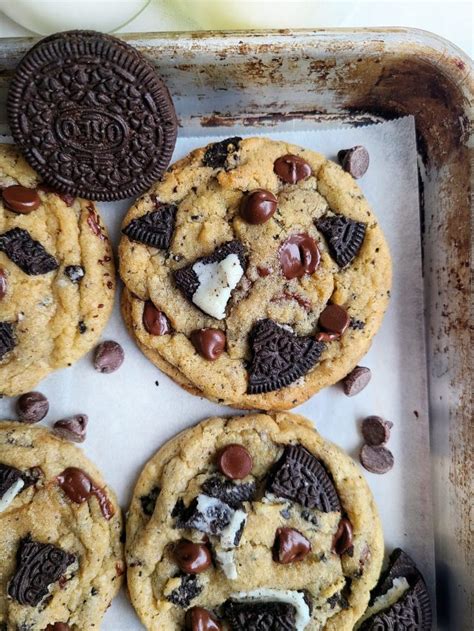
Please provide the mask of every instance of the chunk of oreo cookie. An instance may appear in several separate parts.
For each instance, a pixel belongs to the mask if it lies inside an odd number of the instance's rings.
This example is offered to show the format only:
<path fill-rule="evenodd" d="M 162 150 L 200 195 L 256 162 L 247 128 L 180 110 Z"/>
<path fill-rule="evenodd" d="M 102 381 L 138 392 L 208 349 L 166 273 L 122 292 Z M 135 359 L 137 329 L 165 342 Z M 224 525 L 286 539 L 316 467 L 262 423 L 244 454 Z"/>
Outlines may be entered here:
<path fill-rule="evenodd" d="M 75 562 L 75 556 L 53 545 L 34 541 L 30 535 L 21 540 L 17 554 L 17 560 L 16 571 L 8 585 L 8 595 L 22 605 L 37 606 L 47 594 L 49 585 L 59 580 L 65 573 L 69 565 Z"/>
<path fill-rule="evenodd" d="M 366 223 L 354 221 L 343 215 L 337 215 L 324 217 L 316 222 L 316 227 L 321 231 L 325 238 L 328 245 L 329 251 L 332 257 L 341 268 L 350 264 L 358 253 L 364 240 L 366 231 Z"/>
<path fill-rule="evenodd" d="M 215 535 L 219 535 L 230 523 L 234 512 L 231 507 L 220 500 L 206 495 L 200 495 L 192 501 L 188 508 L 174 509 L 173 513 L 176 513 L 175 520 L 175 527 L 185 529 L 195 529 L 206 534 Z"/>
<path fill-rule="evenodd" d="M 153 487 L 150 492 L 146 495 L 140 497 L 140 501 L 142 508 L 143 513 L 148 516 L 153 515 L 156 503 L 161 491 L 160 487 Z"/>
<path fill-rule="evenodd" d="M 121 231 L 131 240 L 156 248 L 166 250 L 169 248 L 174 229 L 177 207 L 171 204 L 162 204 L 157 201 L 156 206 L 157 209 L 133 220 Z"/>
<path fill-rule="evenodd" d="M 46 274 L 57 269 L 59 265 L 55 258 L 46 251 L 42 244 L 32 238 L 28 232 L 21 228 L 14 228 L 0 235 L 0 251 L 4 252 L 8 258 L 24 272 L 29 275 L 41 275 Z"/>
<path fill-rule="evenodd" d="M 269 319 L 263 319 L 256 323 L 250 333 L 250 345 L 252 353 L 252 359 L 248 370 L 249 376 L 247 393 L 252 394 L 260 394 L 274 391 L 289 385 L 310 371 L 319 360 L 321 354 L 325 348 L 324 343 L 320 342 L 309 336 L 298 336 L 293 332 Z"/>
<path fill-rule="evenodd" d="M 385 609 L 367 619 L 360 627 L 360 631 L 431 631 L 432 627 L 432 610 L 429 595 L 423 580 L 419 579 L 397 602 Z"/>
<path fill-rule="evenodd" d="M 373 604 L 376 598 L 384 594 L 392 588 L 394 579 L 401 578 L 405 578 L 408 582 L 410 586 L 414 586 L 422 577 L 422 576 L 411 557 L 400 548 L 397 548 L 390 554 L 387 568 L 381 574 L 378 582 L 371 594 L 370 604 Z"/>
<path fill-rule="evenodd" d="M 222 608 L 223 614 L 232 631 L 248 631 L 252 630 L 265 631 L 296 631 L 296 608 L 291 604 L 280 602 L 237 602 L 231 599 L 225 602 Z"/>
<path fill-rule="evenodd" d="M 46 182 L 60 192 L 103 201 L 130 197 L 144 191 L 163 174 L 171 158 L 176 140 L 177 122 L 172 102 L 167 89 L 154 68 L 138 51 L 117 38 L 91 31 L 70 31 L 53 35 L 37 43 L 21 61 L 10 85 L 7 108 L 12 135 L 33 168 L 39 172 Z"/>
<path fill-rule="evenodd" d="M 15 485 L 19 479 L 22 479 L 22 472 L 14 467 L 3 464 L 0 463 L 0 500 L 3 498 L 7 491 L 9 491 L 13 485 Z"/>
<path fill-rule="evenodd" d="M 0 322 L 0 361 L 8 353 L 13 350 L 15 346 L 15 342 L 13 330 L 13 325 L 8 322 Z"/>
<path fill-rule="evenodd" d="M 228 161 L 229 157 L 239 149 L 239 145 L 242 138 L 240 137 L 231 137 L 213 144 L 207 149 L 203 158 L 203 165 L 214 168 L 223 168 L 229 166 Z"/>
<path fill-rule="evenodd" d="M 324 465 L 317 459 L 302 445 L 287 445 L 282 456 L 270 471 L 265 490 L 279 498 L 288 499 L 306 508 L 319 510 L 325 512 L 332 512 L 341 511 L 341 504 L 334 484 Z"/>
<path fill-rule="evenodd" d="M 179 607 L 185 609 L 190 605 L 191 601 L 199 595 L 203 588 L 199 583 L 197 576 L 193 574 L 183 574 L 180 578 L 181 582 L 180 586 L 174 590 L 167 596 L 167 600 Z"/>
<path fill-rule="evenodd" d="M 241 484 L 237 484 L 229 480 L 216 476 L 212 476 L 203 483 L 201 488 L 206 495 L 220 500 L 234 509 L 238 509 L 242 507 L 243 502 L 248 501 L 254 501 L 256 490 L 256 483 L 253 481 Z"/>

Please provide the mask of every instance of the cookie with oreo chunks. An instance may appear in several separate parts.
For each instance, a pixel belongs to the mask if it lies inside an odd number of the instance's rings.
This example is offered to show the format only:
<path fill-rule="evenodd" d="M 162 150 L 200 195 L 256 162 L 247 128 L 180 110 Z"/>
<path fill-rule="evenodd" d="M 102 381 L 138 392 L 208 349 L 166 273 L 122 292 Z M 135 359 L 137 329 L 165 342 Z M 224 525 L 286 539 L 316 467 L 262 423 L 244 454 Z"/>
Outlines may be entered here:
<path fill-rule="evenodd" d="M 381 323 L 388 302 L 391 283 L 391 261 L 387 244 L 376 218 L 353 177 L 335 163 L 316 152 L 271 139 L 229 137 L 196 150 L 170 167 L 161 179 L 129 209 L 122 226 L 123 234 L 119 248 L 120 272 L 125 285 L 122 301 L 123 318 L 141 350 L 153 363 L 189 392 L 237 408 L 273 410 L 291 409 L 321 389 L 340 381 L 359 363 Z M 150 305 L 167 326 L 150 326 Z M 355 322 L 364 326 L 347 326 Z"/>
<path fill-rule="evenodd" d="M 304 417 L 285 413 L 274 413 L 209 419 L 183 432 L 161 447 L 145 466 L 138 479 L 127 516 L 127 582 L 132 602 L 145 628 L 151 631 L 180 631 L 188 625 L 186 613 L 191 609 L 203 619 L 215 620 L 225 629 L 240 631 L 284 629 L 303 631 L 320 628 L 350 631 L 364 612 L 380 573 L 383 557 L 383 538 L 380 522 L 372 495 L 355 462 L 334 445 L 324 440 Z M 185 541 L 187 553 L 186 567 L 177 552 L 179 542 Z M 347 545 L 341 545 L 341 531 Z"/>
<path fill-rule="evenodd" d="M 169 92 L 153 65 L 135 48 L 115 37 L 97 32 L 77 30 L 54 34 L 40 41 L 21 60 L 10 84 L 7 103 L 8 118 L 13 137 L 30 165 L 38 171 L 47 183 L 63 193 L 104 201 L 127 198 L 143 192 L 162 175 L 169 163 L 174 149 L 177 131 L 177 119 Z"/>
<path fill-rule="evenodd" d="M 113 305 L 115 285 L 115 274 L 111 244 L 96 206 L 93 202 L 64 195 L 44 185 L 39 177 L 27 164 L 13 145 L 0 145 L 0 395 L 12 396 L 33 390 L 41 380 L 53 370 L 71 365 L 95 345 L 107 322 Z"/>
<path fill-rule="evenodd" d="M 121 542 L 122 516 L 116 497 L 97 469 L 78 448 L 44 428 L 7 421 L 0 422 L 0 548 L 2 552 L 0 582 L 0 620 L 5 622 L 8 629 L 49 629 L 61 622 L 68 629 L 99 629 L 104 614 L 123 581 L 124 567 L 123 550 Z"/>

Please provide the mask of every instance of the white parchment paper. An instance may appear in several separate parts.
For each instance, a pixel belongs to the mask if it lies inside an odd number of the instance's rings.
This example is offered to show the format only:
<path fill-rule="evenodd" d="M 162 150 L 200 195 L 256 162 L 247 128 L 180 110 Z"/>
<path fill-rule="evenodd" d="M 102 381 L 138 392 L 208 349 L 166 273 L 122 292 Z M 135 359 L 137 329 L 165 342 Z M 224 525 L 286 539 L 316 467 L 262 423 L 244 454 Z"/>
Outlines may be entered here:
<path fill-rule="evenodd" d="M 395 467 L 387 475 L 379 476 L 363 471 L 375 495 L 383 522 L 387 552 L 399 545 L 415 558 L 434 595 L 434 547 L 433 540 L 428 416 L 418 193 L 414 120 L 408 116 L 395 121 L 363 127 L 318 130 L 274 127 L 269 134 L 274 138 L 286 140 L 321 152 L 334 160 L 339 149 L 362 143 L 370 153 L 370 168 L 359 183 L 376 213 L 390 244 L 394 266 L 392 300 L 381 329 L 361 364 L 372 369 L 372 380 L 366 389 L 354 398 L 346 398 L 339 385 L 326 389 L 295 410 L 309 417 L 323 436 L 343 447 L 357 460 L 361 445 L 360 422 L 367 415 L 378 414 L 394 422 L 389 447 L 395 455 Z M 211 415 L 234 413 L 229 409 L 188 394 L 152 365 L 129 338 L 119 312 L 117 294 L 115 310 L 102 339 L 118 340 L 125 348 L 126 360 L 116 374 L 102 375 L 94 371 L 90 354 L 74 366 L 51 375 L 37 388 L 48 396 L 51 405 L 46 424 L 70 414 L 81 412 L 89 414 L 88 437 L 82 448 L 102 470 L 107 481 L 116 491 L 123 509 L 127 508 L 135 481 L 144 464 L 163 443 L 179 431 Z M 137 631 L 143 628 L 123 592 L 112 604 L 101 627 L 105 631 Z M 217 136 L 254 135 L 262 130 L 232 129 L 214 130 L 213 136 L 188 137 L 181 131 L 173 159 L 181 158 L 190 150 L 215 140 Z M 118 242 L 122 218 L 129 204 L 121 202 L 100 205 L 114 242 Z M 4 399 L 0 404 L 0 418 L 14 417 L 14 401 Z"/>

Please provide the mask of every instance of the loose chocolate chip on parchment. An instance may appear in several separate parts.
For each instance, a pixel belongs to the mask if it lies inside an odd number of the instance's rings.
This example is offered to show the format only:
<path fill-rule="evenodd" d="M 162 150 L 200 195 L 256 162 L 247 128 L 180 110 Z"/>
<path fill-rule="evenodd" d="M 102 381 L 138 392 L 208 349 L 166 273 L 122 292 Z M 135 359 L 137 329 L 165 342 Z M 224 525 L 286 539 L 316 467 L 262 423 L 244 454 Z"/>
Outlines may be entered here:
<path fill-rule="evenodd" d="M 85 441 L 86 437 L 86 430 L 88 422 L 88 416 L 84 414 L 78 414 L 68 418 L 62 419 L 53 424 L 53 433 L 62 438 L 74 442 L 81 443 Z"/>
<path fill-rule="evenodd" d="M 13 325 L 8 322 L 0 322 L 0 361 L 6 355 L 14 349 L 15 345 L 15 340 L 13 330 Z"/>
<path fill-rule="evenodd" d="M 360 144 L 349 149 L 341 150 L 338 153 L 338 159 L 343 169 L 356 179 L 361 178 L 368 170 L 370 160 L 368 150 Z"/>
<path fill-rule="evenodd" d="M 17 408 L 19 416 L 19 420 L 24 423 L 36 423 L 42 420 L 47 414 L 49 410 L 49 402 L 46 396 L 39 392 L 32 391 L 24 394 L 20 396 L 17 402 Z"/>
<path fill-rule="evenodd" d="M 340 214 L 332 216 L 327 216 L 320 219 L 315 222 L 316 226 L 322 233 L 327 243 L 329 250 L 331 256 L 340 267 L 343 268 L 350 264 L 358 253 L 364 241 L 366 230 L 366 224 L 352 220 L 345 216 Z"/>
<path fill-rule="evenodd" d="M 0 251 L 4 252 L 8 258 L 24 272 L 29 275 L 41 275 L 46 274 L 57 269 L 59 265 L 55 258 L 47 252 L 43 246 L 37 241 L 31 238 L 30 234 L 25 230 L 21 228 L 14 228 L 0 235 Z"/>
<path fill-rule="evenodd" d="M 228 160 L 231 155 L 238 151 L 241 139 L 241 137 L 232 137 L 212 144 L 205 152 L 203 159 L 204 166 L 215 168 L 223 168 L 228 166 Z"/>
<path fill-rule="evenodd" d="M 378 446 L 386 444 L 390 437 L 390 431 L 393 426 L 393 423 L 378 416 L 369 416 L 362 421 L 361 430 L 366 443 L 371 446 Z"/>
<path fill-rule="evenodd" d="M 99 372 L 109 374 L 118 370 L 121 366 L 124 360 L 124 351 L 121 345 L 114 341 L 108 340 L 110 341 L 105 341 L 99 344 L 96 348 L 94 356 L 94 368 Z"/>
<path fill-rule="evenodd" d="M 288 499 L 310 509 L 315 508 L 324 512 L 333 512 L 341 510 L 341 504 L 334 484 L 324 465 L 317 459 L 302 445 L 287 445 L 282 456 L 270 471 L 267 482 L 266 489 L 277 497 Z"/>
<path fill-rule="evenodd" d="M 170 204 L 164 204 L 156 201 L 156 210 L 150 212 L 140 217 L 134 219 L 121 231 L 130 239 L 149 246 L 164 250 L 169 248 L 174 229 L 177 210 L 177 206 Z"/>
<path fill-rule="evenodd" d="M 318 362 L 325 345 L 310 337 L 298 336 L 270 319 L 266 319 L 258 321 L 250 333 L 250 345 L 252 353 L 252 359 L 248 371 L 249 375 L 248 394 L 259 394 L 273 391 L 289 385 L 307 373 Z"/>
<path fill-rule="evenodd" d="M 49 585 L 56 582 L 76 560 L 75 556 L 51 544 L 46 544 L 33 540 L 30 535 L 21 540 L 17 554 L 15 572 L 8 585 L 8 595 L 22 605 L 37 606 L 48 593 Z"/>
<path fill-rule="evenodd" d="M 369 368 L 360 366 L 356 366 L 342 381 L 343 389 L 345 394 L 350 397 L 354 396 L 361 392 L 368 384 L 371 378 L 371 372 Z"/>
<path fill-rule="evenodd" d="M 360 460 L 365 469 L 372 473 L 379 474 L 385 474 L 393 468 L 394 464 L 394 458 L 392 452 L 383 446 L 373 446 L 365 444 L 362 448 L 360 454 Z"/>

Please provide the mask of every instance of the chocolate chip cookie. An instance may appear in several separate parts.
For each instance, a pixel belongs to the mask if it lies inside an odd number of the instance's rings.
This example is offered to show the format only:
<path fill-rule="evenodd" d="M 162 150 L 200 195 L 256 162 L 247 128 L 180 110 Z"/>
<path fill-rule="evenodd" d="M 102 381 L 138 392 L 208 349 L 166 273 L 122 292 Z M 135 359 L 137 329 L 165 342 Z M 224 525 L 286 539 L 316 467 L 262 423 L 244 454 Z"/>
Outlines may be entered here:
<path fill-rule="evenodd" d="M 355 180 L 339 166 L 315 152 L 265 138 L 232 138 L 196 150 L 170 168 L 161 181 L 131 207 L 123 223 L 123 236 L 120 246 L 120 271 L 126 287 L 122 303 L 125 322 L 146 356 L 187 390 L 216 401 L 242 408 L 287 409 L 299 404 L 324 387 L 340 380 L 352 370 L 367 350 L 381 322 L 388 301 L 391 282 L 391 263 L 388 247 L 378 223 Z"/>
<path fill-rule="evenodd" d="M 0 628 L 9 631 L 27 630 L 36 631 L 82 631 L 99 628 L 102 617 L 121 584 L 124 567 L 121 541 L 122 517 L 114 493 L 105 483 L 101 475 L 80 450 L 43 429 L 2 420 L 0 429 Z"/>
<path fill-rule="evenodd" d="M 323 440 L 306 419 L 286 412 L 229 418 L 213 418 L 181 433 L 161 448 L 146 465 L 135 488 L 127 524 L 127 547 L 128 585 L 132 602 L 145 627 L 151 631 L 208 629 L 236 631 L 280 629 L 300 631 L 314 629 L 337 631 L 352 630 L 356 621 L 365 612 L 371 590 L 377 582 L 383 558 L 383 536 L 378 514 L 370 491 L 355 463 L 337 447 Z"/>
<path fill-rule="evenodd" d="M 0 394 L 11 396 L 33 389 L 42 378 L 55 369 L 71 365 L 94 345 L 106 324 L 112 308 L 115 288 L 114 267 L 111 247 L 107 233 L 94 203 L 58 193 L 44 185 L 12 145 L 0 145 Z"/>

